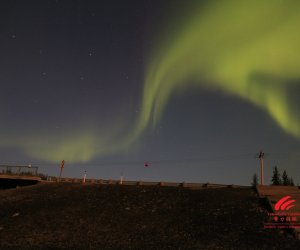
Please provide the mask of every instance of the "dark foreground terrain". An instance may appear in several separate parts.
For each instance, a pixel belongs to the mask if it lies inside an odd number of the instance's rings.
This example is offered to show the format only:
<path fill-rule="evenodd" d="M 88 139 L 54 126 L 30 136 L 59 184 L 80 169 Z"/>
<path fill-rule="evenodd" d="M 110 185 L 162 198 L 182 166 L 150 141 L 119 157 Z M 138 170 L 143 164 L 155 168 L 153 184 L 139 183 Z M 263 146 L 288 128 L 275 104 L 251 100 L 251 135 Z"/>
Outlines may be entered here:
<path fill-rule="evenodd" d="M 268 249 L 300 249 L 300 243 L 287 233 L 274 229 L 263 229 L 263 223 L 266 219 L 266 211 L 259 201 L 257 194 L 251 189 L 238 189 L 234 188 L 191 190 L 180 188 L 107 185 L 52 184 L 41 184 L 33 186 L 0 191 L 0 249 L 124 249 Z"/>

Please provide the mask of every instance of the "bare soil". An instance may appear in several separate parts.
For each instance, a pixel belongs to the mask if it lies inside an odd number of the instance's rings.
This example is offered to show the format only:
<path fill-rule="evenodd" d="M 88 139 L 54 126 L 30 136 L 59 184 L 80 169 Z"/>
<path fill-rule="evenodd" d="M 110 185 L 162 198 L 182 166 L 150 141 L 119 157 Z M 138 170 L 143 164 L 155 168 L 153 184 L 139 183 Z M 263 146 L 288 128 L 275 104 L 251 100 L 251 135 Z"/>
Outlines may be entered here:
<path fill-rule="evenodd" d="M 0 191 L 0 249 L 126 249 L 269 249 L 300 249 L 300 241 L 296 240 L 287 232 L 276 229 L 263 229 L 263 222 L 267 220 L 267 211 L 253 190 L 245 188 L 231 188 L 192 190 L 174 187 L 143 186 L 98 185 L 63 184 L 40 184 L 33 186 Z"/>

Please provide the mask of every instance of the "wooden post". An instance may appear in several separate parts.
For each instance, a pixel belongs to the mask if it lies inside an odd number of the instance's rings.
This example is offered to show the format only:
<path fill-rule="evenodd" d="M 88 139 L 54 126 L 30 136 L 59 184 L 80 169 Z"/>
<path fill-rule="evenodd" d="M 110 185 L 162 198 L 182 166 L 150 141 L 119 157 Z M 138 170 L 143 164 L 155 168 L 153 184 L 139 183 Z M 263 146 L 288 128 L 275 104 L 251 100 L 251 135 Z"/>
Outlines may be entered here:
<path fill-rule="evenodd" d="M 86 171 L 85 171 L 83 179 L 83 184 L 85 184 L 86 180 Z"/>
<path fill-rule="evenodd" d="M 122 186 L 123 182 L 123 173 L 122 171 L 120 178 L 120 183 Z"/>
<path fill-rule="evenodd" d="M 66 161 L 62 160 L 60 170 L 59 180 L 58 181 L 60 182 L 62 174 L 64 167 L 65 162 Z"/>
<path fill-rule="evenodd" d="M 261 179 L 261 185 L 264 185 L 264 152 L 262 151 L 260 151 L 259 155 L 260 163 Z"/>

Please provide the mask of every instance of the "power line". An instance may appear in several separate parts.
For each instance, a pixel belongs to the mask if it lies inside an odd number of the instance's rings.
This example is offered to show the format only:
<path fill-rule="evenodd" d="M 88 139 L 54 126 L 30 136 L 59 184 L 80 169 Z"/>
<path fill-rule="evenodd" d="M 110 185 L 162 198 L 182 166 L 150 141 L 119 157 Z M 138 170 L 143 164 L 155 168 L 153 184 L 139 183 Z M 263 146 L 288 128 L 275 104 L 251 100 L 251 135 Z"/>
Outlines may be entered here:
<path fill-rule="evenodd" d="M 165 164 L 188 163 L 196 163 L 209 162 L 232 161 L 236 161 L 249 160 L 253 159 L 253 153 L 242 153 L 244 154 L 223 155 L 219 155 L 198 157 L 169 159 L 153 159 L 145 157 L 145 159 L 137 160 L 133 160 L 111 161 L 100 161 L 91 163 L 83 164 L 72 164 L 70 165 L 85 166 L 101 166 L 106 165 L 110 166 L 131 165 L 143 165 L 146 160 L 150 164 Z M 291 154 L 287 152 L 285 153 L 272 153 L 264 154 L 264 156 L 271 156 L 276 159 L 282 159 L 287 158 Z M 33 165 L 44 166 L 51 166 L 60 164 L 58 163 L 56 164 L 42 163 L 40 164 L 36 163 Z M 260 158 L 257 153 L 255 158 Z"/>

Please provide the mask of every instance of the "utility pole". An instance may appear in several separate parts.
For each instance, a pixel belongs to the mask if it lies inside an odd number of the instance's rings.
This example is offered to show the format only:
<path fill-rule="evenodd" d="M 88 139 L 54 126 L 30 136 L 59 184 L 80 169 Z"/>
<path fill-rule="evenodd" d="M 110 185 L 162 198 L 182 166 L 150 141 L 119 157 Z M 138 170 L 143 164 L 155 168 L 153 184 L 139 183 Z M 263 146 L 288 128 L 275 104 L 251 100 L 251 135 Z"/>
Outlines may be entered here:
<path fill-rule="evenodd" d="M 264 185 L 264 155 L 265 155 L 263 151 L 260 151 L 258 158 L 260 159 L 260 163 L 261 177 L 261 185 Z"/>
<path fill-rule="evenodd" d="M 59 181 L 60 183 L 62 173 L 64 166 L 65 162 L 66 161 L 62 160 L 60 170 Z"/>

